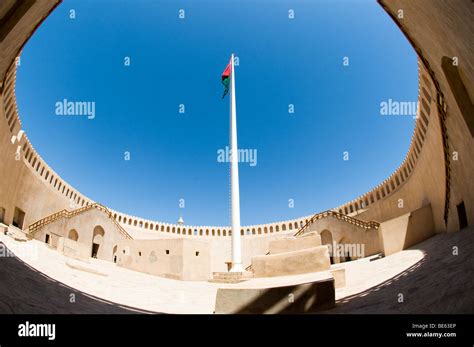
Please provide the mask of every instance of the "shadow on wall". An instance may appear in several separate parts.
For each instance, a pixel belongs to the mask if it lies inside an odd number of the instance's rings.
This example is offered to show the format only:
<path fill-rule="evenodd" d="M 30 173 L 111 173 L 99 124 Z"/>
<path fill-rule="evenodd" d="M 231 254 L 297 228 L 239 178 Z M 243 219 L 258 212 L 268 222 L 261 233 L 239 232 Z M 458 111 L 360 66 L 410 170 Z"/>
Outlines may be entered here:
<path fill-rule="evenodd" d="M 444 56 L 441 61 L 441 66 L 460 110 L 464 120 L 472 136 L 474 136 L 474 106 L 468 92 L 464 82 L 461 74 L 454 60 L 446 56 Z"/>
<path fill-rule="evenodd" d="M 276 314 L 280 313 L 291 314 L 312 313 L 332 308 L 335 304 L 335 296 L 334 281 L 332 278 L 324 281 L 280 287 L 261 289 L 218 289 L 216 300 L 215 313 L 219 314 L 223 313 L 244 314 L 261 314 L 265 313 Z"/>
<path fill-rule="evenodd" d="M 432 212 L 431 205 L 427 205 L 419 209 L 411 212 L 410 211 L 403 248 L 406 249 L 433 236 L 435 234 L 434 229 L 435 231 L 434 221 Z"/>
<path fill-rule="evenodd" d="M 382 245 L 382 250 L 385 256 L 387 256 L 408 248 L 431 237 L 435 234 L 435 229 L 432 210 L 430 203 L 418 209 L 382 223 L 381 222 L 380 234 L 380 238 Z"/>

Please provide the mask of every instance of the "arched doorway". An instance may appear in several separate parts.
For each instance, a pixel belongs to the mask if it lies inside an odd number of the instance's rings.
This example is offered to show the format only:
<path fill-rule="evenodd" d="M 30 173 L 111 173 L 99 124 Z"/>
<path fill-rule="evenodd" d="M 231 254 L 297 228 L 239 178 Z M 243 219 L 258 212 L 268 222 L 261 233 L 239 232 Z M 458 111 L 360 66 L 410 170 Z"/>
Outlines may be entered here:
<path fill-rule="evenodd" d="M 68 239 L 70 239 L 74 241 L 78 241 L 78 234 L 76 230 L 75 229 L 71 229 L 68 234 Z"/>
<path fill-rule="evenodd" d="M 13 220 L 12 225 L 20 229 L 23 229 L 23 226 L 25 218 L 25 212 L 17 207 L 15 207 Z"/>
<path fill-rule="evenodd" d="M 97 258 L 102 245 L 103 245 L 103 240 L 105 233 L 104 229 L 100 226 L 96 226 L 93 231 L 92 246 L 91 257 L 93 258 Z"/>
<path fill-rule="evenodd" d="M 117 261 L 117 246 L 116 244 L 113 248 L 113 253 L 112 251 L 113 257 L 113 262 L 116 263 Z"/>
<path fill-rule="evenodd" d="M 334 264 L 334 260 L 333 253 L 334 253 L 333 246 L 333 239 L 332 234 L 329 230 L 325 229 L 320 233 L 321 239 L 321 244 L 324 245 L 328 245 L 329 247 L 329 251 L 330 263 L 333 264 Z"/>
<path fill-rule="evenodd" d="M 352 260 L 351 255 L 351 251 L 349 246 L 349 242 L 347 238 L 345 237 L 343 237 L 338 243 L 340 246 L 341 251 L 339 252 L 342 254 L 339 254 L 341 264 L 343 262 L 351 261 Z"/>

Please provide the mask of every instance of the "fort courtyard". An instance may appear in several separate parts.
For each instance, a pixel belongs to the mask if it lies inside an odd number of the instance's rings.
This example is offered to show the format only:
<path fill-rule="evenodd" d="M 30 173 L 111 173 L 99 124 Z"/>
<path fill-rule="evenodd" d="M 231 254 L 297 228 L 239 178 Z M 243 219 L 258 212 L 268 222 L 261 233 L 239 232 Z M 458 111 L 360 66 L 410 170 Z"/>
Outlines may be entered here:
<path fill-rule="evenodd" d="M 212 159 L 231 165 L 230 225 L 193 225 L 180 215 L 176 223 L 140 217 L 140 209 L 134 214 L 122 212 L 93 199 L 63 179 L 43 158 L 22 126 L 22 108 L 17 106 L 19 58 L 33 36 L 39 35 L 55 12 L 70 5 L 57 0 L 16 1 L 3 0 L 0 5 L 0 255 L 0 312 L 4 314 L 99 313 L 169 313 L 173 314 L 296 313 L 474 313 L 474 228 L 474 104 L 474 7 L 469 0 L 379 0 L 378 4 L 389 25 L 396 26 L 412 48 L 418 62 L 418 99 L 410 103 L 391 98 L 375 105 L 374 110 L 387 118 L 399 115 L 412 117 L 414 128 L 408 150 L 399 166 L 385 179 L 365 193 L 337 206 L 289 219 L 241 225 L 240 214 L 238 163 L 247 170 L 264 163 L 266 152 L 256 148 L 240 149 L 238 158 L 231 158 L 232 148 L 237 149 L 235 118 L 235 90 L 240 87 L 241 79 L 234 83 L 234 55 L 222 76 L 225 102 L 230 104 L 231 144 L 211 153 Z M 55 108 L 56 117 L 81 116 L 95 122 L 106 107 L 89 100 L 78 102 L 71 96 L 60 96 Z M 106 178 L 100 174 L 100 165 L 74 168 L 80 172 L 98 172 L 96 180 L 105 186 L 120 176 L 118 172 Z M 346 140 L 362 142 L 368 147 L 384 147 L 384 143 L 362 137 Z M 302 133 L 306 146 L 317 147 L 316 140 L 322 134 Z M 75 165 L 75 155 L 64 155 L 62 161 Z M 41 97 L 32 93 L 27 103 L 41 102 Z M 282 147 L 290 147 L 281 133 L 277 142 Z M 237 113 L 242 116 L 241 97 L 239 88 Z M 192 177 L 196 172 L 184 169 L 178 173 Z M 367 174 L 381 168 L 375 165 L 364 169 Z M 158 151 L 149 162 L 158 162 L 162 153 Z M 282 154 L 281 169 L 290 166 Z M 137 184 L 148 183 L 146 178 L 136 177 Z M 116 136 L 127 139 L 132 130 Z M 300 162 L 297 169 L 304 172 L 306 163 Z M 190 136 L 184 132 L 175 143 Z M 352 185 L 360 184 L 355 173 Z M 319 161 L 315 154 L 306 161 Z M 245 131 L 239 122 L 239 137 Z M 154 83 L 166 83 L 166 76 Z M 284 188 L 280 185 L 272 188 L 273 192 Z M 263 134 L 257 139 L 263 141 L 268 138 Z M 144 146 L 151 146 L 143 135 Z M 159 96 L 159 89 L 150 91 Z M 133 88 L 124 82 L 123 88 Z M 312 33 L 305 33 L 310 41 Z M 43 129 L 47 133 L 57 129 Z"/>

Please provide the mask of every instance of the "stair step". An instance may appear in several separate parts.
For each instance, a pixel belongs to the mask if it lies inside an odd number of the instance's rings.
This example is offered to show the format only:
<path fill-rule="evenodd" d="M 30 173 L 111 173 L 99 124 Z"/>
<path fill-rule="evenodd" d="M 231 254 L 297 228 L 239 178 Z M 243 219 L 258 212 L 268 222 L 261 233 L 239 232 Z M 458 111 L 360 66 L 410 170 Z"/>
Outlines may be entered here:
<path fill-rule="evenodd" d="M 209 280 L 209 282 L 224 283 L 237 283 L 248 280 L 248 279 L 252 277 L 252 274 L 246 271 L 244 272 L 214 272 L 213 275 L 213 279 Z"/>

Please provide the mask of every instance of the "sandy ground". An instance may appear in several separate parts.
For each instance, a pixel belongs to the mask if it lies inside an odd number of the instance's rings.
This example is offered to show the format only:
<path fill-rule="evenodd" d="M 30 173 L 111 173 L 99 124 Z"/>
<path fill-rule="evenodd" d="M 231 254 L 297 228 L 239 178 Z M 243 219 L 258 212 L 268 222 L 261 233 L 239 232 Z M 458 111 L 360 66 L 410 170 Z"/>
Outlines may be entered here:
<path fill-rule="evenodd" d="M 180 281 L 153 276 L 121 268 L 112 263 L 93 259 L 81 261 L 65 257 L 39 241 L 18 242 L 8 236 L 0 235 L 0 241 L 17 256 L 0 258 L 0 313 L 125 313 L 146 312 L 181 313 L 213 313 L 217 288 L 229 287 L 252 288 L 309 282 L 327 277 L 328 272 L 250 280 L 236 284 Z M 337 307 L 327 313 L 422 313 L 474 312 L 474 258 L 469 256 L 474 248 L 474 230 L 467 229 L 457 233 L 438 235 L 412 248 L 378 260 L 363 259 L 333 266 L 346 268 L 346 287 L 336 290 Z M 453 255 L 453 246 L 458 246 L 459 255 Z M 404 302 L 399 302 L 402 293 Z"/>

